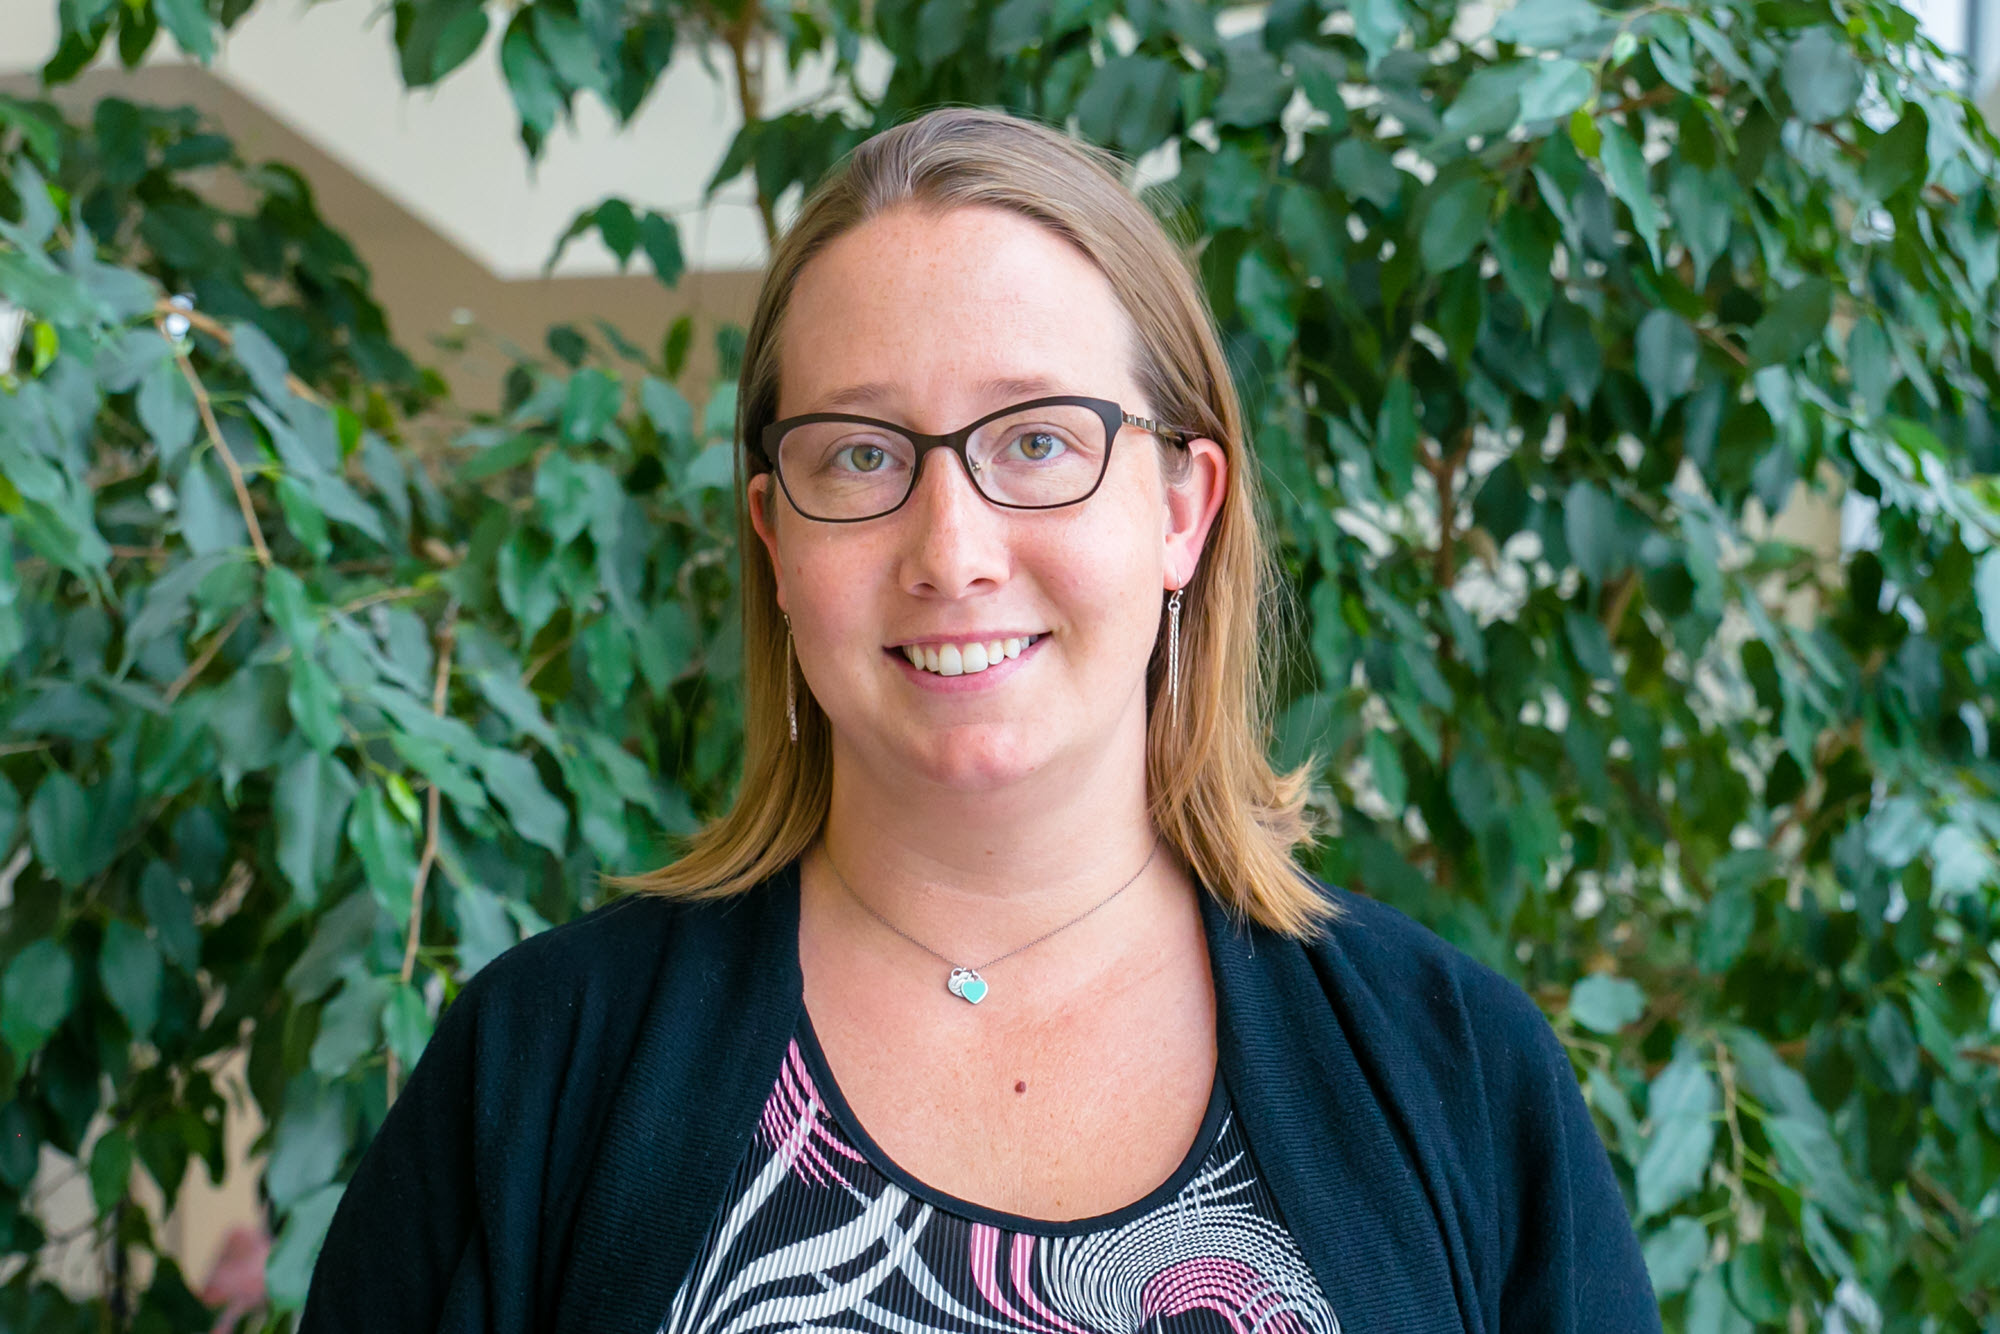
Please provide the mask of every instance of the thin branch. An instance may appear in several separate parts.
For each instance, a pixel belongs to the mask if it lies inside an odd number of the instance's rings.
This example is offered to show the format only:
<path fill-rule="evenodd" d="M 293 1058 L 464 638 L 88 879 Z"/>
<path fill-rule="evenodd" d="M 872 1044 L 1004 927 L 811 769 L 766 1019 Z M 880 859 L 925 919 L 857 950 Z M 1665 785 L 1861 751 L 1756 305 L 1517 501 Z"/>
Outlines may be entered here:
<path fill-rule="evenodd" d="M 1733 1066 L 1726 1044 L 1718 1038 L 1713 1041 L 1717 1064 L 1723 1088 L 1723 1111 L 1732 1146 L 1732 1171 L 1729 1184 L 1735 1215 L 1740 1220 L 1749 1208 L 1743 1187 L 1746 1151 L 1737 1110 L 1739 1099 Z"/>
<path fill-rule="evenodd" d="M 406 586 L 373 592 L 355 599 L 341 606 L 338 611 L 343 614 L 349 614 L 372 605 L 418 597 L 438 590 L 433 587 L 420 587 Z"/>
<path fill-rule="evenodd" d="M 1440 541 L 1434 556 L 1433 578 L 1440 588 L 1449 589 L 1455 581 L 1458 559 L 1455 509 L 1457 502 L 1455 487 L 1456 472 L 1463 466 L 1473 447 L 1474 429 L 1468 424 L 1461 433 L 1457 446 L 1447 455 L 1440 449 L 1426 454 L 1423 465 L 1432 477 L 1437 491 Z"/>
<path fill-rule="evenodd" d="M 525 687 L 531 685 L 536 676 L 554 659 L 569 648 L 574 635 L 567 635 L 530 663 L 520 677 L 520 684 Z"/>
<path fill-rule="evenodd" d="M 1603 618 L 1603 623 L 1607 636 L 1615 642 L 1618 632 L 1631 601 L 1639 586 L 1640 576 L 1636 570 L 1628 570 L 1607 591 L 1609 596 Z"/>
<path fill-rule="evenodd" d="M 228 328 L 211 317 L 192 308 L 184 309 L 164 299 L 156 303 L 155 311 L 156 323 L 172 316 L 178 316 L 186 320 L 191 327 L 198 329 L 219 341 L 233 352 L 235 346 L 234 335 Z M 325 400 L 300 378 L 288 371 L 285 377 L 286 386 L 296 395 L 317 405 L 325 406 Z"/>
<path fill-rule="evenodd" d="M 240 467 L 223 439 L 207 392 L 196 374 L 186 353 L 176 346 L 175 357 L 183 375 L 195 397 L 200 416 L 210 441 L 229 475 L 239 506 L 247 525 L 254 551 L 260 564 L 267 568 L 274 562 L 266 544 Z"/>
<path fill-rule="evenodd" d="M 438 855 L 441 814 L 441 790 L 434 780 L 427 790 L 427 833 L 413 881 L 411 908 L 406 930 L 405 948 L 399 976 L 402 984 L 407 986 L 413 978 L 419 944 L 427 881 Z M 445 712 L 456 630 L 457 602 L 448 605 L 438 631 L 437 663 L 433 688 L 432 713 L 441 717 Z M 387 1062 L 387 1099 L 394 1103 L 400 1080 L 400 1060 L 392 1047 Z"/>
<path fill-rule="evenodd" d="M 721 34 L 731 54 L 743 124 L 747 127 L 763 120 L 762 106 L 761 57 L 753 61 L 750 51 L 760 35 L 761 7 L 757 0 L 745 0 L 740 14 Z M 753 169 L 752 177 L 756 187 L 756 202 L 768 246 L 775 250 L 779 235 L 773 200 L 768 197 Z"/>
<path fill-rule="evenodd" d="M 168 688 L 164 696 L 166 702 L 171 705 L 212 661 L 222 646 L 232 635 L 251 609 L 247 605 L 238 609 L 222 627 L 218 630 L 198 656 Z"/>

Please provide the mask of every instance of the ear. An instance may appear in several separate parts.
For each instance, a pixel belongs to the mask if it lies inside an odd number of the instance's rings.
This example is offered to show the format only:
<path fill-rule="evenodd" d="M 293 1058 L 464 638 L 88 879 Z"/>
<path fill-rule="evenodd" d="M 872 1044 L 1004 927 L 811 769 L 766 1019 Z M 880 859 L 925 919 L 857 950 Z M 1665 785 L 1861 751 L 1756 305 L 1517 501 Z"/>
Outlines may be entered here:
<path fill-rule="evenodd" d="M 1196 438 L 1186 445 L 1189 456 L 1184 477 L 1166 487 L 1165 558 L 1168 590 L 1184 587 L 1194 576 L 1209 533 L 1226 497 L 1229 462 L 1220 444 L 1209 438 Z"/>
<path fill-rule="evenodd" d="M 767 471 L 753 476 L 746 486 L 747 509 L 752 527 L 766 550 L 773 576 L 776 599 L 781 610 L 788 610 L 783 565 L 779 558 L 773 523 L 778 493 L 773 474 Z"/>

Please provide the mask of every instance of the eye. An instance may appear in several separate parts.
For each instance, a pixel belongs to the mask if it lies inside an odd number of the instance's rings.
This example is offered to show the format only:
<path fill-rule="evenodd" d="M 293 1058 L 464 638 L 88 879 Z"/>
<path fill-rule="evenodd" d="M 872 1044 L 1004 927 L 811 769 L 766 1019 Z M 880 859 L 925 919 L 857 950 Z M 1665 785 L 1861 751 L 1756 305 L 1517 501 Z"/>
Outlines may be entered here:
<path fill-rule="evenodd" d="M 1045 430 L 1029 430 L 1015 437 L 1011 445 L 1021 457 L 1031 462 L 1044 462 L 1058 456 L 1069 447 L 1059 434 Z"/>
<path fill-rule="evenodd" d="M 860 443 L 842 447 L 836 451 L 833 462 L 836 469 L 860 474 L 871 474 L 883 471 L 891 464 L 892 458 L 888 451 L 876 444 Z"/>

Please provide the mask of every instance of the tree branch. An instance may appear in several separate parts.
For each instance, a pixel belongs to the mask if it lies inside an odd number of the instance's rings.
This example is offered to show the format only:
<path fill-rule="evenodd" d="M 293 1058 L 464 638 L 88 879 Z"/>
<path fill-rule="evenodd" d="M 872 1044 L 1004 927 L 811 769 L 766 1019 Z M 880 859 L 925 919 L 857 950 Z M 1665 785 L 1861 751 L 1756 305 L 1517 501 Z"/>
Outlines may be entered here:
<path fill-rule="evenodd" d="M 743 122 L 746 127 L 762 121 L 761 55 L 752 56 L 752 48 L 760 34 L 761 5 L 758 0 L 744 0 L 740 14 L 720 33 L 730 50 Z M 756 202 L 768 248 L 775 248 L 779 234 L 773 201 L 765 192 L 753 165 L 751 174 L 755 190 Z"/>
<path fill-rule="evenodd" d="M 412 888 L 412 900 L 399 979 L 406 987 L 413 978 L 419 942 L 428 877 L 437 859 L 441 816 L 441 791 L 434 780 L 427 790 L 427 830 Z M 445 711 L 455 638 L 458 604 L 454 601 L 448 605 L 438 631 L 437 663 L 433 686 L 432 713 L 441 717 Z M 391 1047 L 387 1059 L 386 1093 L 388 1101 L 393 1105 L 400 1080 L 400 1063 L 397 1053 Z"/>
<path fill-rule="evenodd" d="M 184 351 L 176 347 L 174 353 L 176 361 L 196 400 L 198 411 L 208 437 L 229 475 L 238 504 L 246 523 L 253 548 L 260 565 L 269 568 L 273 562 L 240 467 L 223 439 L 206 390 L 195 373 L 190 360 Z"/>

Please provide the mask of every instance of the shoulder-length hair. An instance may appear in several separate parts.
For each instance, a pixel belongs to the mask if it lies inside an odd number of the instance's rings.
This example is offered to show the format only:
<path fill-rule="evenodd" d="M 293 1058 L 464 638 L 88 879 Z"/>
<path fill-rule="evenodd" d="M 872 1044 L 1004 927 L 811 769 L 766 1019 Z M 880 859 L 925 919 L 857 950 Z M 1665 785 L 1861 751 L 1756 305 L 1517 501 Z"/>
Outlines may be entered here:
<path fill-rule="evenodd" d="M 1334 912 L 1319 888 L 1292 863 L 1293 850 L 1313 836 L 1305 809 L 1308 769 L 1279 774 L 1268 760 L 1268 691 L 1282 603 L 1259 520 L 1258 473 L 1214 322 L 1186 256 L 1118 176 L 1119 160 L 1033 121 L 990 110 L 947 106 L 863 141 L 815 190 L 769 260 L 742 360 L 737 421 L 739 483 L 771 466 L 753 444 L 776 415 L 783 325 L 789 297 L 804 266 L 832 241 L 890 208 L 998 207 L 1033 219 L 1077 247 L 1106 277 L 1136 330 L 1136 377 L 1159 420 L 1219 442 L 1228 459 L 1226 496 L 1183 602 L 1180 706 L 1175 716 L 1166 708 L 1166 634 L 1161 633 L 1149 668 L 1148 795 L 1152 818 L 1164 839 L 1227 910 L 1289 935 L 1308 938 Z M 803 854 L 820 834 L 830 805 L 832 749 L 828 719 L 798 680 L 796 744 L 788 740 L 786 681 L 794 668 L 767 556 L 750 527 L 746 487 L 738 484 L 737 505 L 741 579 L 745 729 L 742 783 L 732 808 L 692 837 L 683 857 L 662 869 L 612 881 L 621 887 L 685 899 L 718 899 L 744 892 Z"/>

